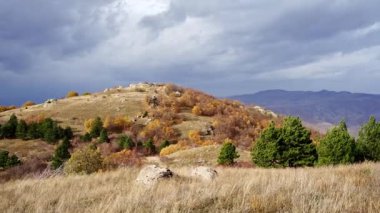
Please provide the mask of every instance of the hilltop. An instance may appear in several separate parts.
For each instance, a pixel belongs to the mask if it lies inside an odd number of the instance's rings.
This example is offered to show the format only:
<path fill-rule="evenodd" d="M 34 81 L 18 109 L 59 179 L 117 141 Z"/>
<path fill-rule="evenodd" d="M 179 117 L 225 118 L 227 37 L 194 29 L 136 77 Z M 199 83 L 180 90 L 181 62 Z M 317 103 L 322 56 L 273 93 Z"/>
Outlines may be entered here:
<path fill-rule="evenodd" d="M 97 144 L 104 158 L 112 156 L 121 151 L 118 142 L 119 135 L 126 135 L 136 142 L 141 144 L 150 139 L 157 148 L 166 140 L 171 146 L 164 154 L 170 160 L 170 164 L 176 164 L 176 157 L 170 157 L 171 154 L 180 151 L 184 152 L 199 147 L 210 146 L 207 150 L 211 150 L 213 158 L 203 155 L 200 160 L 186 159 L 194 164 L 216 165 L 216 156 L 222 143 L 228 138 L 243 152 L 247 153 L 242 156 L 249 156 L 248 151 L 253 142 L 271 121 L 281 122 L 281 118 L 272 112 L 258 106 L 248 107 L 237 101 L 218 99 L 200 91 L 171 84 L 140 83 L 130 85 L 126 87 L 120 86 L 105 89 L 104 91 L 59 99 L 49 99 L 43 103 L 11 109 L 0 113 L 0 124 L 4 124 L 13 114 L 20 120 L 24 120 L 28 123 L 39 122 L 47 118 L 51 118 L 63 127 L 70 127 L 74 133 L 71 152 L 85 145 L 81 138 L 87 131 L 85 124 L 99 116 L 109 131 L 110 143 Z M 26 173 L 42 172 L 50 163 L 56 144 L 50 144 L 39 139 L 25 141 L 18 139 L 0 140 L 0 148 L 8 151 L 19 156 L 25 164 L 0 173 L 0 179 L 8 179 L 14 176 L 21 177 Z M 144 150 L 139 149 L 137 153 L 125 156 L 127 163 L 138 164 L 150 160 L 145 158 Z M 244 157 L 244 163 L 250 163 L 249 157 Z M 195 156 L 192 154 L 182 156 Z M 200 148 L 198 152 L 204 152 Z"/>
<path fill-rule="evenodd" d="M 369 119 L 372 114 L 377 118 L 380 118 L 380 95 L 365 94 L 361 93 L 340 92 L 336 92 L 324 90 L 318 92 L 298 91 L 268 90 L 252 94 L 240 95 L 231 97 L 229 98 L 241 101 L 247 104 L 256 104 L 267 108 L 279 114 L 287 115 L 300 116 L 306 123 L 323 132 L 343 119 L 345 120 L 353 133 L 356 134 L 360 126 Z"/>

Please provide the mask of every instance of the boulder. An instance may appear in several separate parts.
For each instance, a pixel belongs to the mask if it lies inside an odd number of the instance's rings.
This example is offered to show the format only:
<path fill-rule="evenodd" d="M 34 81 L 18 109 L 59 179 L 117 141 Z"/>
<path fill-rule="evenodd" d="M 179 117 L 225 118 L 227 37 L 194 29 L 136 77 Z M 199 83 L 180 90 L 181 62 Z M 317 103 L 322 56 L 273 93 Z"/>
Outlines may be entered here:
<path fill-rule="evenodd" d="M 200 167 L 196 167 L 192 169 L 191 174 L 192 177 L 198 178 L 206 181 L 210 181 L 214 180 L 217 176 L 218 175 L 217 171 L 209 167 L 201 166 Z"/>
<path fill-rule="evenodd" d="M 160 179 L 170 178 L 173 177 L 173 172 L 167 168 L 162 168 L 156 165 L 148 165 L 141 170 L 136 180 L 139 183 L 149 186 L 153 185 Z"/>

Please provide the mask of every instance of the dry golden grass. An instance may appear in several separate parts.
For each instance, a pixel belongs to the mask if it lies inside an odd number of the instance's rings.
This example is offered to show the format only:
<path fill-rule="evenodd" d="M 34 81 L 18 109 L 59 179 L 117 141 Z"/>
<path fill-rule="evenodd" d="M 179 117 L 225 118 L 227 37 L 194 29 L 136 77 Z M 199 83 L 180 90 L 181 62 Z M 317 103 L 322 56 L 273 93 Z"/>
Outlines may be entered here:
<path fill-rule="evenodd" d="M 378 212 L 380 208 L 380 164 L 366 163 L 359 165 L 319 168 L 293 169 L 253 169 L 217 168 L 219 175 L 215 181 L 210 183 L 189 178 L 179 177 L 159 182 L 154 188 L 146 188 L 136 183 L 135 179 L 139 170 L 135 168 L 120 169 L 116 171 L 85 176 L 56 177 L 44 179 L 33 179 L 10 182 L 0 185 L 0 209 L 4 212 Z M 188 167 L 173 171 L 179 174 L 186 174 Z"/>

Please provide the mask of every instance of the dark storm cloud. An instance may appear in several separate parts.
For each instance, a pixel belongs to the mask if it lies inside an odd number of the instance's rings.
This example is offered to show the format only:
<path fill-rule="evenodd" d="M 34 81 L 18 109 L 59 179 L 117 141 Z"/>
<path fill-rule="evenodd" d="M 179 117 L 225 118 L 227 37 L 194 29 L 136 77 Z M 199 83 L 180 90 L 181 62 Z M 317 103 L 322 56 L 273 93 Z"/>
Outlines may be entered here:
<path fill-rule="evenodd" d="M 380 66 L 380 5 L 377 1 L 341 0 L 334 1 L 320 0 L 312 1 L 290 0 L 286 1 L 262 0 L 255 1 L 249 0 L 232 1 L 228 0 L 98 0 L 75 1 L 33 0 L 28 1 L 16 0 L 0 0 L 0 79 L 1 83 L 0 102 L 9 103 L 19 102 L 27 97 L 34 97 L 39 100 L 51 96 L 57 96 L 70 89 L 83 90 L 99 90 L 103 87 L 139 81 L 169 81 L 200 88 L 220 96 L 241 93 L 253 92 L 262 89 L 276 88 L 312 90 L 326 89 L 380 92 L 380 88 L 374 83 L 380 80 L 379 70 Z M 44 87 L 50 88 L 47 93 Z M 25 91 L 31 91 L 26 96 Z M 12 91 L 12 98 L 8 97 Z"/>

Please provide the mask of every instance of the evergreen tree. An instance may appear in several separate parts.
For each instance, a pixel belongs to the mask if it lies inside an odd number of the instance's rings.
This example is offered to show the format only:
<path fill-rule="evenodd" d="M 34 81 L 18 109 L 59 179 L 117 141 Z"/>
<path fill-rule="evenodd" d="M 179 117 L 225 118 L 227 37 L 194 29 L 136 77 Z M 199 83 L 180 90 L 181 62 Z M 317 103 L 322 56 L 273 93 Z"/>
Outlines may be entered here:
<path fill-rule="evenodd" d="M 279 163 L 284 166 L 287 167 L 313 166 L 317 159 L 318 158 L 316 148 L 311 139 L 311 132 L 304 127 L 300 118 L 293 117 L 289 117 L 285 118 L 284 123 L 281 129 L 281 136 L 279 142 L 278 150 L 280 155 Z"/>
<path fill-rule="evenodd" d="M 28 127 L 27 136 L 28 139 L 37 139 L 42 137 L 41 130 L 40 132 L 39 124 L 35 123 L 31 123 Z"/>
<path fill-rule="evenodd" d="M 3 139 L 4 138 L 2 126 L 0 123 L 0 139 Z"/>
<path fill-rule="evenodd" d="M 100 134 L 103 129 L 103 123 L 100 117 L 97 117 L 94 122 L 90 131 L 90 134 L 92 138 L 96 138 L 100 136 Z"/>
<path fill-rule="evenodd" d="M 103 143 L 106 142 L 108 143 L 109 142 L 109 138 L 108 135 L 107 130 L 103 128 L 100 133 L 99 142 Z"/>
<path fill-rule="evenodd" d="M 123 135 L 119 137 L 118 141 L 119 147 L 123 149 L 127 149 L 129 150 L 133 148 L 134 147 L 134 143 L 132 139 L 130 139 L 132 138 L 126 135 Z"/>
<path fill-rule="evenodd" d="M 59 168 L 65 161 L 71 157 L 69 150 L 69 149 L 71 146 L 70 142 L 68 138 L 65 138 L 55 151 L 52 161 L 52 168 L 55 169 Z"/>
<path fill-rule="evenodd" d="M 156 148 L 154 144 L 152 139 L 150 139 L 146 141 L 143 145 L 143 146 L 146 150 L 148 154 L 155 154 L 156 152 Z"/>
<path fill-rule="evenodd" d="M 3 169 L 11 167 L 17 165 L 21 164 L 21 162 L 16 155 L 9 156 L 9 152 L 5 150 L 0 150 L 0 168 L 4 168 Z"/>
<path fill-rule="evenodd" d="M 90 134 L 91 133 L 86 133 L 86 134 L 80 137 L 81 141 L 86 142 L 91 142 L 92 138 Z"/>
<path fill-rule="evenodd" d="M 359 160 L 361 160 L 380 161 L 380 123 L 376 122 L 375 116 L 371 116 L 367 124 L 363 125 L 360 130 L 358 139 L 357 143 L 358 151 L 358 156 Z"/>
<path fill-rule="evenodd" d="M 281 132 L 276 128 L 274 123 L 272 122 L 267 129 L 265 129 L 256 142 L 256 143 L 252 148 L 251 152 L 252 162 L 256 165 L 260 167 L 275 167 L 279 166 L 279 148 L 278 141 L 280 138 Z"/>
<path fill-rule="evenodd" d="M 302 122 L 299 118 L 293 117 L 289 117 L 285 118 L 283 126 L 280 128 L 276 128 L 273 122 L 270 125 L 261 135 L 251 150 L 252 161 L 257 165 L 263 167 L 292 167 L 313 166 L 317 159 L 317 152 L 315 146 L 310 138 L 311 134 L 310 131 L 303 127 Z"/>
<path fill-rule="evenodd" d="M 234 159 L 235 159 L 240 157 L 237 151 L 236 152 L 236 147 L 232 144 L 230 140 L 226 140 L 223 145 L 221 149 L 220 153 L 217 160 L 218 164 L 223 165 L 230 165 L 234 164 Z"/>
<path fill-rule="evenodd" d="M 27 137 L 27 130 L 28 126 L 24 120 L 20 120 L 18 123 L 16 130 L 16 136 L 17 138 L 25 140 Z"/>
<path fill-rule="evenodd" d="M 6 122 L 2 128 L 2 133 L 5 138 L 9 138 L 10 139 L 15 138 L 16 134 L 17 124 L 18 126 L 18 120 L 15 114 L 12 114 L 10 118 L 7 123 Z"/>
<path fill-rule="evenodd" d="M 72 130 L 71 127 L 66 127 L 63 132 L 63 138 L 72 139 L 74 135 Z"/>
<path fill-rule="evenodd" d="M 170 142 L 167 140 L 166 140 L 162 142 L 159 147 L 159 151 L 160 151 L 164 148 L 170 145 Z"/>
<path fill-rule="evenodd" d="M 349 133 L 345 122 L 341 121 L 339 125 L 330 130 L 320 142 L 319 146 L 317 148 L 319 157 L 318 162 L 319 165 L 331 165 L 353 163 L 355 159 L 355 140 L 351 137 Z"/>

